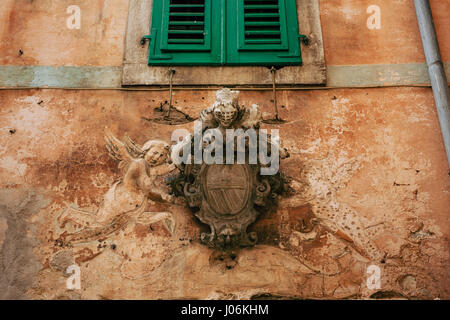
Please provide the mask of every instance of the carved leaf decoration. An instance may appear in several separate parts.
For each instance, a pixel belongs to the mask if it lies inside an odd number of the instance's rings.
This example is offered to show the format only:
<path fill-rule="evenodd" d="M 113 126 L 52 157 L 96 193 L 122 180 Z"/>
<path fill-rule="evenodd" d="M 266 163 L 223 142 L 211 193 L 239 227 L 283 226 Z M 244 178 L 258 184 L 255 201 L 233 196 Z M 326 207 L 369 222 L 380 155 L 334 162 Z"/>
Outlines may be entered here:
<path fill-rule="evenodd" d="M 146 225 L 149 225 L 162 221 L 165 228 L 169 231 L 171 235 L 173 235 L 175 228 L 175 220 L 171 212 L 145 212 L 138 216 L 137 221 L 138 223 Z"/>

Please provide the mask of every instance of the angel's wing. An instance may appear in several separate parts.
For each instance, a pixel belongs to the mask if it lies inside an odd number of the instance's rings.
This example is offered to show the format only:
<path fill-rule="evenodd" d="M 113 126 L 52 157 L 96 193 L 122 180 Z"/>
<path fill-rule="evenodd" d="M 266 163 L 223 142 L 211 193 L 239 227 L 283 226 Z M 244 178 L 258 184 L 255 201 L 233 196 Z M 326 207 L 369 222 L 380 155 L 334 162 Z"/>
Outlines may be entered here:
<path fill-rule="evenodd" d="M 141 147 L 137 144 L 127 135 L 125 135 L 124 145 L 129 155 L 134 158 L 138 158 L 142 156 L 144 152 Z"/>
<path fill-rule="evenodd" d="M 115 160 L 119 161 L 119 168 L 124 168 L 130 163 L 133 158 L 128 151 L 128 148 L 119 140 L 106 129 L 105 130 L 105 135 L 106 147 L 109 153 L 110 157 Z"/>

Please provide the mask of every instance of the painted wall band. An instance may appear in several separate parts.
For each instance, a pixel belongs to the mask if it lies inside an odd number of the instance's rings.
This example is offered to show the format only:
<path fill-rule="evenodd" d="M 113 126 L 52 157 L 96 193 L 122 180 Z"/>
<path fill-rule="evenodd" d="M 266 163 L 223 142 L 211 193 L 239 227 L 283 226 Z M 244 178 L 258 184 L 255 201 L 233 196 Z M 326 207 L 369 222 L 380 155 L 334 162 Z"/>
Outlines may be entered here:
<path fill-rule="evenodd" d="M 35 87 L 78 88 L 121 88 L 121 75 L 122 67 L 102 67 L 80 66 L 63 66 L 59 67 L 45 66 L 0 66 L 0 87 Z"/>
<path fill-rule="evenodd" d="M 92 89 L 121 88 L 121 83 L 122 67 L 65 66 L 58 67 L 46 66 L 0 66 L 0 87 L 7 88 L 37 88 L 41 87 L 46 88 L 69 88 Z M 358 65 L 350 66 L 327 66 L 328 80 L 327 87 L 341 87 L 346 88 L 396 86 L 415 86 L 420 85 L 431 86 L 426 64 L 415 64 Z M 449 79 L 450 77 L 450 62 L 446 62 L 444 66 Z"/>

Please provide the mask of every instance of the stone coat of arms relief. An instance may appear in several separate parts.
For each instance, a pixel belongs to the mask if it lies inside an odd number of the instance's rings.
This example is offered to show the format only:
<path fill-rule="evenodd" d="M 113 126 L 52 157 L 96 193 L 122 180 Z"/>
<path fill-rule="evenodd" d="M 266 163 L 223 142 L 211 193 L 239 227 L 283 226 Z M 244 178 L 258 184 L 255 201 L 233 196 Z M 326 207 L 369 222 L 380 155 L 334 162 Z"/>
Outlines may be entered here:
<path fill-rule="evenodd" d="M 262 120 L 262 116 L 257 105 L 248 106 L 240 106 L 238 100 L 239 92 L 225 88 L 217 92 L 215 103 L 210 107 L 202 111 L 200 115 L 202 126 L 201 131 L 187 137 L 173 148 L 172 159 L 179 157 L 185 158 L 184 162 L 179 165 L 180 173 L 171 183 L 174 195 L 184 197 L 197 218 L 210 227 L 210 233 L 202 233 L 201 238 L 202 243 L 218 250 L 231 250 L 238 247 L 248 247 L 257 244 L 257 236 L 255 232 L 246 233 L 248 226 L 254 222 L 262 211 L 267 210 L 276 205 L 278 196 L 286 192 L 288 188 L 288 179 L 276 168 L 272 174 L 263 175 L 261 169 L 268 164 L 261 161 L 261 157 L 252 157 L 251 149 L 261 152 L 260 147 L 267 147 L 267 153 L 277 157 L 276 162 L 289 156 L 287 150 L 280 148 L 279 141 L 270 135 L 260 135 L 260 124 Z M 215 163 L 195 162 L 195 148 L 200 148 L 203 153 L 209 149 L 215 158 Z M 196 146 L 196 134 L 201 136 L 201 145 Z M 217 149 L 226 150 L 226 155 L 222 152 L 216 157 Z M 234 135 L 228 140 L 230 132 Z M 229 158 L 234 158 L 230 163 Z"/>

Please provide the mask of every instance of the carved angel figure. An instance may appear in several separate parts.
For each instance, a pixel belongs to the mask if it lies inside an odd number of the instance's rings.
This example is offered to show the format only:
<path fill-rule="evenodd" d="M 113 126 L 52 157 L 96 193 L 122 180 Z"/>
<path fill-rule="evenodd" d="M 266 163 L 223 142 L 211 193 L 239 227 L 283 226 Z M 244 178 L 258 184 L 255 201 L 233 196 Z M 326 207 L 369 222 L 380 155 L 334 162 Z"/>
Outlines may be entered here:
<path fill-rule="evenodd" d="M 169 195 L 157 184 L 157 178 L 175 169 L 170 160 L 170 147 L 165 141 L 153 140 L 148 141 L 141 147 L 127 136 L 123 143 L 109 132 L 105 132 L 106 146 L 110 156 L 119 162 L 119 166 L 124 172 L 123 178 L 112 185 L 106 194 L 99 208 L 96 213 L 90 213 L 70 207 L 66 211 L 58 220 L 63 228 L 69 220 L 82 228 L 77 232 L 66 236 L 65 240 L 70 242 L 89 241 L 106 236 L 125 226 L 130 219 L 135 219 L 142 223 L 149 224 L 163 220 L 167 229 L 172 233 L 174 226 L 174 221 L 170 212 L 159 212 L 157 204 L 169 200 Z"/>

